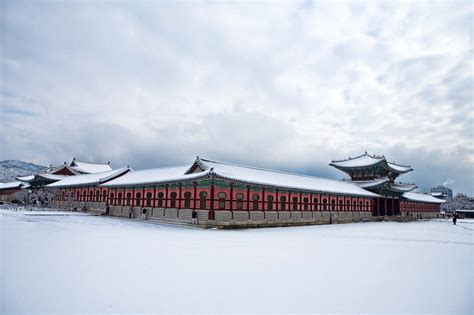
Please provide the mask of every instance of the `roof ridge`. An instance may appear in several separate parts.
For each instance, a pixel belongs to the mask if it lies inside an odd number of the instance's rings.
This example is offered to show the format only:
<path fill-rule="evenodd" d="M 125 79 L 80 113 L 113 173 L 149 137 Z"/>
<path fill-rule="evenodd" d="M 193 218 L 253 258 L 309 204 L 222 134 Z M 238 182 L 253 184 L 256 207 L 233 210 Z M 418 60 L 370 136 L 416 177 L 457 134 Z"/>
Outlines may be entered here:
<path fill-rule="evenodd" d="M 227 165 L 234 166 L 251 169 L 282 174 L 289 175 L 304 177 L 309 178 L 316 178 L 331 181 L 339 181 L 335 179 L 331 179 L 317 176 L 312 176 L 298 173 L 294 173 L 276 170 L 267 169 L 263 168 L 249 166 L 232 163 L 213 160 L 208 159 L 204 158 L 199 158 L 200 160 L 206 162 L 204 161 L 215 163 Z M 219 172 L 215 170 L 213 171 L 219 174 Z"/>
<path fill-rule="evenodd" d="M 172 166 L 158 167 L 142 169 L 134 169 L 132 170 L 133 172 L 146 171 L 154 170 L 159 169 L 167 169 L 174 168 L 187 167 L 187 165 L 175 165 L 177 166 Z"/>
<path fill-rule="evenodd" d="M 352 160 L 357 159 L 364 156 L 368 156 L 375 159 L 379 159 L 386 160 L 384 155 L 380 156 L 374 155 L 376 154 L 371 155 L 366 152 L 365 153 L 352 158 L 349 156 L 348 158 L 339 160 L 332 160 L 331 163 L 336 163 L 348 161 Z"/>
<path fill-rule="evenodd" d="M 129 167 L 125 166 L 120 168 L 108 170 L 94 173 L 87 173 L 75 175 L 76 176 L 90 176 L 99 175 L 105 173 L 114 172 L 118 172 L 127 169 L 133 170 Z M 67 176 L 70 177 L 72 178 L 72 176 Z"/>
<path fill-rule="evenodd" d="M 88 164 L 101 165 L 109 165 L 109 163 L 103 163 L 89 162 L 81 160 L 75 159 L 73 160 L 76 164 L 77 162 L 82 163 Z"/>

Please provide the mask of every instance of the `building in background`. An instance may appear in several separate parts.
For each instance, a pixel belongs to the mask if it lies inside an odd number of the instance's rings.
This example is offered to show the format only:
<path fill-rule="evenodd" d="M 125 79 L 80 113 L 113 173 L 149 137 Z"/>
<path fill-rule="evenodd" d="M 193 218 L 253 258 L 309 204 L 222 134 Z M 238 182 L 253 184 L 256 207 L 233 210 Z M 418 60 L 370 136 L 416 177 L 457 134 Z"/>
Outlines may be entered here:
<path fill-rule="evenodd" d="M 453 193 L 451 189 L 442 185 L 439 185 L 430 189 L 430 194 L 435 197 L 440 199 L 448 201 L 452 199 L 453 197 Z"/>
<path fill-rule="evenodd" d="M 19 181 L 15 181 L 17 182 L 1 183 L 0 184 L 0 202 L 11 202 L 13 199 L 14 194 L 18 192 L 22 189 L 27 186 L 27 185 Z"/>
<path fill-rule="evenodd" d="M 111 169 L 110 162 L 106 163 L 100 163 L 84 162 L 77 160 L 74 157 L 72 161 L 69 165 L 65 162 L 61 165 L 53 166 L 52 165 L 42 172 L 37 174 L 26 176 L 17 177 L 16 179 L 22 182 L 30 187 L 30 189 L 41 188 L 49 184 L 51 184 L 67 177 L 72 176 L 105 172 L 113 170 Z"/>

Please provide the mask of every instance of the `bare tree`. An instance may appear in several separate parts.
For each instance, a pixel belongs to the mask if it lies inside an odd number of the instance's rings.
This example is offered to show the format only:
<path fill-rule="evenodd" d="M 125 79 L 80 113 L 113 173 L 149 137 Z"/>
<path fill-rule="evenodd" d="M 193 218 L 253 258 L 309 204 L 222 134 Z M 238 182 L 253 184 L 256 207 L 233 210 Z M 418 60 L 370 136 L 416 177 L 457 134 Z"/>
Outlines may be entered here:
<path fill-rule="evenodd" d="M 17 200 L 26 207 L 30 205 L 34 199 L 32 190 L 27 189 L 23 189 L 19 191 L 14 193 L 13 198 Z"/>
<path fill-rule="evenodd" d="M 20 202 L 26 207 L 31 206 L 29 205 L 34 205 L 42 207 L 50 207 L 54 197 L 54 191 L 49 188 L 40 188 L 38 189 L 23 189 L 19 191 L 14 194 L 14 198 Z"/>

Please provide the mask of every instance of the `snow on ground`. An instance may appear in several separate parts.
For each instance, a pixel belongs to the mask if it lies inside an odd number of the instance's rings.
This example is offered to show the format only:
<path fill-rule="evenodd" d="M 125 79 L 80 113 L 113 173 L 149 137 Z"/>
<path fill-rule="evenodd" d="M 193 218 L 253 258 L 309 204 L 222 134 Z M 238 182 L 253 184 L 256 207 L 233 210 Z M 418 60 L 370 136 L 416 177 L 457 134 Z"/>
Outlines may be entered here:
<path fill-rule="evenodd" d="M 474 308 L 473 295 L 473 247 L 474 221 L 459 220 L 457 226 L 446 220 L 405 223 L 382 222 L 247 230 L 207 230 L 108 217 L 77 215 L 28 215 L 27 211 L 0 210 L 1 255 L 0 266 L 0 313 L 77 313 L 130 312 L 136 313 L 215 312 L 295 312 L 318 313 L 324 312 L 379 313 L 471 313 Z"/>

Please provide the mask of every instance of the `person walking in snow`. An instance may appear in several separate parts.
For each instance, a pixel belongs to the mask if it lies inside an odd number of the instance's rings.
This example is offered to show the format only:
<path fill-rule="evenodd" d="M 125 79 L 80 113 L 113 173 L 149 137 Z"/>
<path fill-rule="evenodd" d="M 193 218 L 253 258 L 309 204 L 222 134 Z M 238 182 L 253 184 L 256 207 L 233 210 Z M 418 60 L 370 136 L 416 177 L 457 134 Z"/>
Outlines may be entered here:
<path fill-rule="evenodd" d="M 193 208 L 192 215 L 192 224 L 196 224 L 198 223 L 197 220 L 197 213 Z"/>
<path fill-rule="evenodd" d="M 142 219 L 145 220 L 146 218 L 147 213 L 147 209 L 145 208 L 143 208 L 142 211 Z"/>
<path fill-rule="evenodd" d="M 106 216 L 109 216 L 110 214 L 110 207 L 108 204 L 106 207 Z"/>
<path fill-rule="evenodd" d="M 456 225 L 457 219 L 457 215 L 458 214 L 454 213 L 453 218 L 453 224 Z"/>
<path fill-rule="evenodd" d="M 133 210 L 131 207 L 129 210 L 129 219 L 131 219 L 132 218 Z"/>

